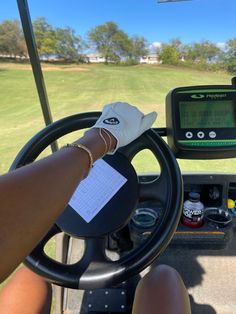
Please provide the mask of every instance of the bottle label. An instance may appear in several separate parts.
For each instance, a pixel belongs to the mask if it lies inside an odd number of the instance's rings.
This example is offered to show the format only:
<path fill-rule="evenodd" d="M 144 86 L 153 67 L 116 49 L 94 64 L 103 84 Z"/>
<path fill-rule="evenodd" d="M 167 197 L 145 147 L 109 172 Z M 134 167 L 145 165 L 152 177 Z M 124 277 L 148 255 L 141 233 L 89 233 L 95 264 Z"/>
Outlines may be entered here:
<path fill-rule="evenodd" d="M 189 206 L 184 206 L 182 219 L 182 223 L 187 226 L 194 227 L 200 227 L 203 223 L 203 208 L 193 208 Z"/>

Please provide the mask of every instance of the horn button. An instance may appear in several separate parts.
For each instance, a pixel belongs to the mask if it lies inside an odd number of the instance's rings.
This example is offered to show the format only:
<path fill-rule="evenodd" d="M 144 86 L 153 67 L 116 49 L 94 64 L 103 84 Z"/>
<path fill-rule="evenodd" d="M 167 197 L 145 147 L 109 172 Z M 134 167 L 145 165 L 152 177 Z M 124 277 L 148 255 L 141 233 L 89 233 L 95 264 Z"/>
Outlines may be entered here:
<path fill-rule="evenodd" d="M 104 157 L 104 160 L 128 180 L 125 183 L 118 191 L 93 219 L 88 224 L 69 204 L 59 218 L 56 223 L 63 231 L 71 236 L 78 237 L 93 237 L 106 235 L 118 230 L 126 225 L 130 219 L 138 201 L 138 179 L 135 171 L 129 160 L 124 155 L 117 153 L 114 155 Z M 93 192 L 96 193 L 96 191 L 91 191 L 91 199 L 93 196 Z"/>

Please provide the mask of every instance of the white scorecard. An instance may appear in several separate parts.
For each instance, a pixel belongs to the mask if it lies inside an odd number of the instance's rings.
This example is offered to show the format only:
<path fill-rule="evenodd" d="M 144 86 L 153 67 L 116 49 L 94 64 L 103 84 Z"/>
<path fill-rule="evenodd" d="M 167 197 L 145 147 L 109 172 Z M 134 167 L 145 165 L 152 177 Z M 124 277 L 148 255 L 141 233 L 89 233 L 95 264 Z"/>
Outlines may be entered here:
<path fill-rule="evenodd" d="M 102 159 L 95 162 L 93 167 L 90 172 L 88 177 L 81 182 L 76 189 L 72 197 L 69 202 L 69 205 L 88 223 L 92 220 L 109 201 L 126 182 L 128 180 L 116 170 L 103 160 Z"/>

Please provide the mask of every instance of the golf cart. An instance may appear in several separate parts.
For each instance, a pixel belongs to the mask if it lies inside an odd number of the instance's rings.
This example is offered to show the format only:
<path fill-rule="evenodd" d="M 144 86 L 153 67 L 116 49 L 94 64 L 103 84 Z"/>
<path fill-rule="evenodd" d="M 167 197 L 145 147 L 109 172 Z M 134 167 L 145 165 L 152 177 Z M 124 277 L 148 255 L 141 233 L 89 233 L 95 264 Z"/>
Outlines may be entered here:
<path fill-rule="evenodd" d="M 216 274 L 220 270 L 216 260 L 218 256 L 234 256 L 234 211 L 228 210 L 228 199 L 236 200 L 236 175 L 215 173 L 181 173 L 176 158 L 194 160 L 236 158 L 236 85 L 234 77 L 228 85 L 213 85 L 178 87 L 169 92 L 166 98 L 166 127 L 152 129 L 127 146 L 121 149 L 114 155 L 105 157 L 104 162 L 127 180 L 116 193 L 111 197 L 88 224 L 69 204 L 49 232 L 26 259 L 25 263 L 33 270 L 58 286 L 55 295 L 55 314 L 76 310 L 71 309 L 71 300 L 76 301 L 79 297 L 79 290 L 84 290 L 80 313 L 131 313 L 133 294 L 141 272 L 154 263 L 167 263 L 178 269 L 188 283 L 189 278 L 198 282 L 202 272 L 197 270 L 198 257 L 212 257 L 205 261 L 212 260 L 211 270 Z M 34 161 L 44 149 L 51 145 L 53 151 L 57 150 L 57 139 L 71 132 L 91 127 L 99 117 L 99 112 L 82 113 L 67 117 L 52 123 L 45 86 L 36 47 L 28 8 L 26 0 L 18 0 L 18 5 L 36 84 L 47 127 L 34 136 L 21 150 L 12 165 L 11 170 Z M 160 167 L 160 172 L 137 175 L 131 163 L 134 157 L 145 148 L 151 151 Z M 44 253 L 45 244 L 57 233 L 57 262 Z M 190 201 L 204 205 L 204 210 L 200 214 L 187 209 L 183 221 L 183 207 Z M 199 309 L 199 305 L 193 301 L 193 313 L 213 313 L 212 305 Z M 233 271 L 224 275 L 228 283 L 234 275 Z M 81 239 L 84 239 L 84 249 L 81 253 Z M 98 184 L 97 191 L 103 191 Z M 225 260 L 222 269 L 228 264 Z M 167 137 L 167 144 L 162 138 Z"/>

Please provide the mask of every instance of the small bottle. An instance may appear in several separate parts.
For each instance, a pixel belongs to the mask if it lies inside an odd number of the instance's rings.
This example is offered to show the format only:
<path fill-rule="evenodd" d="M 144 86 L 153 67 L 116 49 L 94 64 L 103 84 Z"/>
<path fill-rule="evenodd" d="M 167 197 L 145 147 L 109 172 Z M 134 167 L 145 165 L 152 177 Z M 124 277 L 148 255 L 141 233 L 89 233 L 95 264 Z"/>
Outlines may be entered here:
<path fill-rule="evenodd" d="M 204 207 L 203 203 L 201 202 L 200 201 L 200 194 L 195 192 L 190 192 L 189 195 L 189 199 L 184 202 L 182 219 L 182 223 L 188 227 L 197 228 L 201 227 L 203 223 Z"/>

